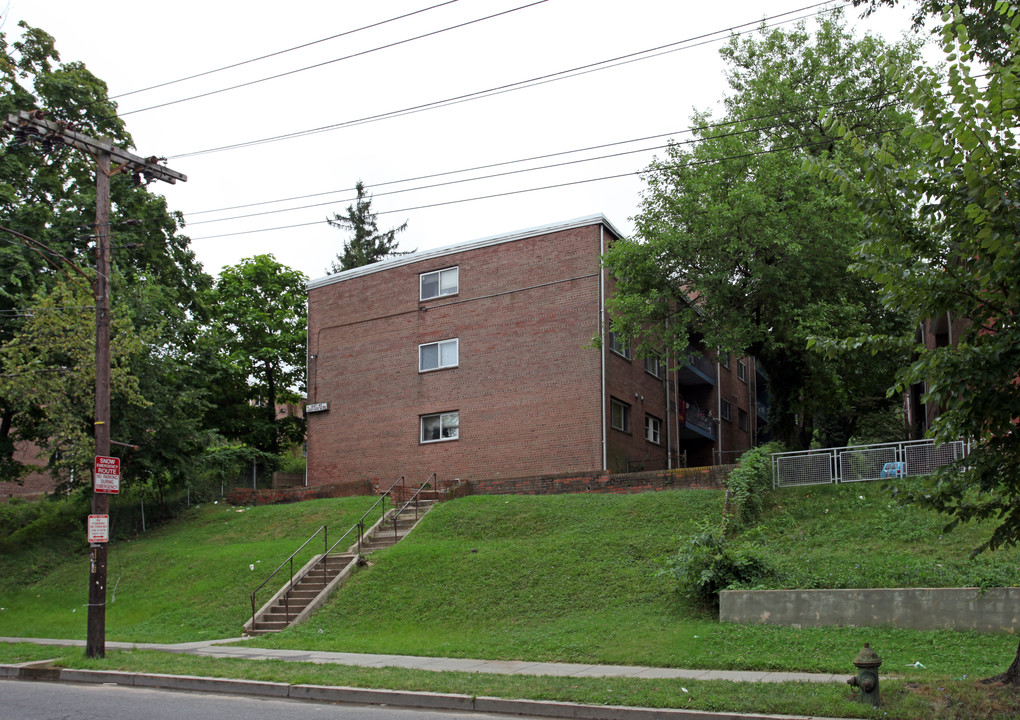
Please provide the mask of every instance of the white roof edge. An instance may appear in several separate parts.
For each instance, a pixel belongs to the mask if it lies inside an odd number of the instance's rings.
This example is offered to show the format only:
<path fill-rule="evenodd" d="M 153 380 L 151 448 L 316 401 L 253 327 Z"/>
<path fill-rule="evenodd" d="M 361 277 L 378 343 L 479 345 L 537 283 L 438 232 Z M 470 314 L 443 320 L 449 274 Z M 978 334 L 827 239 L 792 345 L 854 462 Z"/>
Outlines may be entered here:
<path fill-rule="evenodd" d="M 336 283 L 389 269 L 476 249 L 550 233 L 601 223 L 618 237 L 625 237 L 602 213 L 574 219 L 459 243 L 434 249 L 393 258 L 309 281 L 306 285 L 308 291 Z"/>

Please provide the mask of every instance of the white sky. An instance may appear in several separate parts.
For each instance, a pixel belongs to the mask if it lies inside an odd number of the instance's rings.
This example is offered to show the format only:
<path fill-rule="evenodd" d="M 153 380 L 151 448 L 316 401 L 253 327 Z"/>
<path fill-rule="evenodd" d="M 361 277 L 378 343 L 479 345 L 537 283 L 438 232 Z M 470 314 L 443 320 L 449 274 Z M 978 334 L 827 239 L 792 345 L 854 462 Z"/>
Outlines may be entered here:
<path fill-rule="evenodd" d="M 708 44 L 493 97 L 273 143 L 191 157 L 175 155 L 355 120 L 509 84 L 693 38 L 812 5 L 811 0 L 730 0 L 716 3 L 685 0 L 549 0 L 488 20 L 241 89 L 125 116 L 138 154 L 168 156 L 168 166 L 189 176 L 186 184 L 149 186 L 167 197 L 171 209 L 185 212 L 193 248 L 210 274 L 253 254 L 266 253 L 314 278 L 322 276 L 346 236 L 323 221 L 351 204 L 355 180 L 365 181 L 383 230 L 409 221 L 408 230 L 398 236 L 402 249 L 428 249 L 602 212 L 623 232 L 629 233 L 643 183 L 636 175 L 488 199 L 413 210 L 419 206 L 637 172 L 661 149 L 504 177 L 388 195 L 384 192 L 507 170 L 664 145 L 662 138 L 541 161 L 396 185 L 383 183 L 669 133 L 682 139 L 692 108 L 717 110 L 726 87 L 718 52 L 728 33 L 714 35 Z M 239 2 L 183 0 L 11 0 L 2 30 L 13 40 L 22 19 L 54 36 L 63 61 L 81 61 L 117 95 L 299 45 L 438 4 L 444 0 Z M 427 12 L 203 78 L 117 99 L 122 113 L 346 56 L 525 5 L 535 0 L 459 0 Z M 895 40 L 909 27 L 907 12 L 885 9 L 865 22 L 850 8 L 847 21 Z M 218 213 L 194 214 L 201 211 L 331 191 L 335 194 Z M 199 221 L 324 202 L 313 208 L 203 224 Z M 207 236 L 306 223 L 316 225 L 217 238 Z"/>

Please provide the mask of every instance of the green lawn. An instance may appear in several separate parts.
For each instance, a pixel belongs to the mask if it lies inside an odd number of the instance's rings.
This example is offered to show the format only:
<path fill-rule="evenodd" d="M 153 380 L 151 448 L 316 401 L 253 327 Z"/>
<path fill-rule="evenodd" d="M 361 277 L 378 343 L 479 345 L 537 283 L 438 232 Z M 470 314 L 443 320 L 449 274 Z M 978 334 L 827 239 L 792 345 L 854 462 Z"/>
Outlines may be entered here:
<path fill-rule="evenodd" d="M 256 642 L 261 646 L 323 650 L 705 668 L 822 671 L 852 674 L 851 660 L 866 641 L 884 658 L 883 674 L 900 676 L 898 717 L 952 717 L 956 705 L 993 717 L 1000 702 L 1015 710 L 1013 697 L 992 699 L 973 688 L 973 680 L 1004 670 L 1017 649 L 1012 635 L 845 628 L 801 629 L 720 624 L 711 615 L 679 603 L 671 577 L 660 573 L 678 548 L 681 536 L 720 521 L 723 494 L 706 490 L 617 495 L 467 497 L 438 505 L 412 535 L 395 547 L 380 552 L 308 623 Z M 111 544 L 106 639 L 164 643 L 237 635 L 249 612 L 248 593 L 298 544 L 325 522 L 334 533 L 353 524 L 373 499 L 351 498 L 252 508 L 205 505 L 176 522 L 136 540 Z M 982 529 L 964 528 L 943 536 L 940 519 L 916 507 L 899 507 L 878 484 L 783 490 L 761 522 L 733 539 L 762 553 L 777 571 L 769 587 L 1016 585 L 1020 580 L 1020 552 L 1012 550 L 969 558 Z M 853 716 L 863 709 L 846 701 L 847 689 L 794 686 L 761 690 L 762 697 L 790 697 L 754 705 L 755 691 L 705 684 L 697 702 L 669 685 L 623 680 L 610 699 L 577 680 L 510 681 L 521 697 L 592 698 L 669 706 Z M 84 638 L 87 562 L 81 557 L 60 565 L 35 584 L 11 586 L 0 581 L 0 635 Z M 442 677 L 429 673 L 373 672 L 330 669 L 337 682 L 393 687 L 397 677 L 421 690 L 454 687 L 499 688 L 505 679 Z M 112 653 L 105 666 L 135 667 L 174 662 L 141 654 Z M 239 672 L 240 665 L 192 658 L 179 661 L 195 673 Z M 80 651 L 64 651 L 61 663 L 84 663 Z"/>

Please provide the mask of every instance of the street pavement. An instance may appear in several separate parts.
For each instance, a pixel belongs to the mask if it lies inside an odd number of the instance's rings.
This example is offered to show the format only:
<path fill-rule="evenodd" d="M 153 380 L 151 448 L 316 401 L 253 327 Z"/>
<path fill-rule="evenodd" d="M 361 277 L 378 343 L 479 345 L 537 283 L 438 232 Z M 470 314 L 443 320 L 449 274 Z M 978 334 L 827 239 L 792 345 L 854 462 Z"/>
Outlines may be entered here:
<path fill-rule="evenodd" d="M 785 716 L 579 705 L 567 703 L 475 697 L 466 695 L 294 685 L 253 681 L 173 676 L 115 671 L 92 671 L 44 668 L 42 663 L 28 663 L 18 666 L 0 666 L 0 679 L 28 679 L 61 682 L 112 683 L 142 687 L 160 687 L 172 689 L 376 705 L 381 704 L 412 708 L 502 713 L 540 717 L 562 717 L 583 720 L 665 720 L 674 718 L 687 720 L 740 718 L 744 719 L 793 717 Z M 254 660 L 272 659 L 286 661 L 368 667 L 395 667 L 418 670 L 541 676 L 582 677 L 626 677 L 650 679 L 723 680 L 738 682 L 843 682 L 848 675 L 659 668 L 632 666 L 487 660 L 259 648 L 253 644 L 258 638 L 230 638 L 218 640 L 173 644 L 106 642 L 106 649 L 140 649 L 200 656 Z M 85 640 L 0 637 L 0 642 L 75 647 L 85 646 Z"/>

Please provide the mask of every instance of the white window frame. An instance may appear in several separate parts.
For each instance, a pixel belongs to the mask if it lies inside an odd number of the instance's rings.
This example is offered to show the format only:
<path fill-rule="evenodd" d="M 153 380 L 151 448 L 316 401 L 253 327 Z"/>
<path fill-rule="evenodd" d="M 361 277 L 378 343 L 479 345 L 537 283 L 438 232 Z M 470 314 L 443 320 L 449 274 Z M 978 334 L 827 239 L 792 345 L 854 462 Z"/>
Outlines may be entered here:
<path fill-rule="evenodd" d="M 737 362 L 737 375 L 739 380 L 746 382 L 747 378 L 747 362 L 743 359 L 739 359 Z"/>
<path fill-rule="evenodd" d="M 644 363 L 645 371 L 657 378 L 662 379 L 663 375 L 663 363 L 661 357 L 657 354 L 655 354 L 645 358 Z"/>
<path fill-rule="evenodd" d="M 645 414 L 645 437 L 647 441 L 657 445 L 661 445 L 661 433 L 662 421 L 658 418 L 649 414 Z"/>
<path fill-rule="evenodd" d="M 627 433 L 631 432 L 630 413 L 631 408 L 630 405 L 614 398 L 611 398 L 611 416 L 610 423 L 612 428 Z M 621 425 L 616 424 L 617 408 L 620 408 Z"/>
<path fill-rule="evenodd" d="M 721 419 L 727 421 L 731 421 L 732 413 L 732 407 L 730 401 L 722 399 L 720 405 L 720 411 Z"/>
<path fill-rule="evenodd" d="M 459 439 L 459 411 L 449 411 L 449 412 L 429 414 L 420 416 L 420 440 L 421 444 L 452 441 Z M 426 438 L 425 429 L 426 421 L 430 420 L 439 418 L 439 438 Z M 452 429 L 452 434 L 444 437 L 444 431 Z"/>
<path fill-rule="evenodd" d="M 422 301 L 455 295 L 459 293 L 459 266 L 451 267 L 420 274 L 419 279 L 419 299 Z M 436 295 L 424 296 L 425 279 L 434 276 L 437 278 L 437 291 Z M 448 289 L 444 292 L 443 288 L 444 284 L 444 274 L 448 277 L 452 274 L 456 276 L 456 283 L 453 289 Z"/>
<path fill-rule="evenodd" d="M 459 366 L 459 338 L 453 338 L 451 339 L 423 344 L 419 345 L 419 372 L 424 373 L 444 369 L 454 368 Z M 437 347 L 437 366 L 428 368 L 424 367 L 424 352 L 427 347 Z M 443 362 L 443 347 L 452 345 L 454 349 L 454 362 L 445 364 Z"/>

